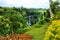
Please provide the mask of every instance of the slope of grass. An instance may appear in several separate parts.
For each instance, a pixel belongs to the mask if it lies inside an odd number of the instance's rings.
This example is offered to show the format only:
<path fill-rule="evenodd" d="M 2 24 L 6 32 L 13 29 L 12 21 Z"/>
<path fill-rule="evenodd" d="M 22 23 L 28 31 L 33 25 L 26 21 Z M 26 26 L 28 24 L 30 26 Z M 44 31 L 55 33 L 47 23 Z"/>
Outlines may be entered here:
<path fill-rule="evenodd" d="M 38 10 L 38 12 L 39 12 L 43 13 L 47 11 L 45 10 Z"/>
<path fill-rule="evenodd" d="M 33 28 L 29 31 L 28 31 L 24 34 L 28 34 L 32 36 L 33 40 L 43 40 L 46 29 L 46 27 L 47 25 L 42 26 L 44 27 L 37 28 Z"/>

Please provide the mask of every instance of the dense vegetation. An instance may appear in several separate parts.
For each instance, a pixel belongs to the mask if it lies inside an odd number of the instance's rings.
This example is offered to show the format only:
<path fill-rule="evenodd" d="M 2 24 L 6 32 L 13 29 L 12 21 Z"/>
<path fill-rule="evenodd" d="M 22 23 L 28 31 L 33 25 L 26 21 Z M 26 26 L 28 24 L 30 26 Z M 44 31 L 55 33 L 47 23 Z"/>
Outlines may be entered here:
<path fill-rule="evenodd" d="M 52 21 L 51 25 L 49 25 L 47 32 L 46 32 L 44 40 L 60 40 L 60 20 L 55 20 L 53 21 Z"/>
<path fill-rule="evenodd" d="M 60 3 L 58 0 L 56 1 L 53 2 L 53 0 L 50 5 L 51 9 L 50 7 L 51 11 L 50 18 L 50 21 L 47 25 L 45 22 L 45 25 L 41 26 L 43 27 L 33 29 L 29 31 L 26 32 L 26 34 L 28 34 L 32 36 L 33 40 L 60 40 L 60 15 L 59 17 L 60 13 L 60 5 L 59 7 Z M 51 16 L 52 13 L 53 15 L 52 20 L 51 18 L 52 14 Z M 47 12 L 49 13 L 48 9 Z M 37 25 L 33 26 L 36 27 L 36 26 Z M 41 25 L 37 26 L 38 27 Z M 47 15 L 48 15 L 48 14 L 47 13 Z M 46 28 L 45 26 L 46 25 Z"/>
<path fill-rule="evenodd" d="M 3 35 L 14 33 L 20 33 L 18 34 L 23 33 L 29 30 L 29 27 L 34 27 L 31 25 L 35 25 L 39 27 L 41 27 L 38 25 L 41 25 L 45 23 L 50 21 L 50 14 L 47 12 L 50 12 L 46 9 L 35 9 L 31 8 L 29 9 L 21 7 L 22 8 L 18 8 L 12 7 L 14 8 L 4 7 L 0 7 L 0 30 L 1 30 L 0 34 Z M 8 31 L 7 32 L 7 30 L 8 30 Z"/>
<path fill-rule="evenodd" d="M 3 35 L 4 36 L 8 34 L 10 35 L 11 34 L 24 34 L 22 33 L 28 34 L 32 36 L 33 40 L 38 40 L 36 39 L 40 40 L 44 40 L 42 39 L 47 40 L 60 40 L 60 22 L 59 24 L 60 20 L 57 19 L 60 19 L 60 2 L 58 1 L 54 1 L 53 3 L 53 0 L 50 4 L 50 9 L 43 9 L 39 8 L 41 9 L 29 8 L 20 7 L 22 8 L 11 7 L 13 8 L 5 7 L 1 7 L 0 5 L 0 35 Z M 53 18 L 52 15 L 52 13 L 53 14 Z M 52 11 L 49 11 L 50 10 Z M 52 17 L 52 20 L 51 18 Z M 57 23 L 58 23 L 58 24 L 57 25 Z M 47 36 L 47 34 L 48 34 L 48 35 Z M 44 37 L 44 35 L 45 35 L 45 36 Z"/>
<path fill-rule="evenodd" d="M 45 34 L 45 36 L 44 40 L 60 40 L 60 15 L 59 17 L 60 13 L 60 5 L 59 7 L 60 3 L 59 1 L 54 1 L 53 3 L 52 1 L 50 7 L 51 5 L 51 9 L 54 14 L 53 20 L 52 20 L 50 25 L 49 25 Z"/>

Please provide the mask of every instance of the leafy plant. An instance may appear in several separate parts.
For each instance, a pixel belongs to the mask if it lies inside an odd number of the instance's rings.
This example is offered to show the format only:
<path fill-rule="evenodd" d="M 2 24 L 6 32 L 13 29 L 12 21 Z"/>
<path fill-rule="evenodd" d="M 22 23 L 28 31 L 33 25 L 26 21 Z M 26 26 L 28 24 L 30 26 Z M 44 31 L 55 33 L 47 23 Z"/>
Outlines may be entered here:
<path fill-rule="evenodd" d="M 10 24 L 8 20 L 7 20 L 2 16 L 0 16 L 0 35 L 4 35 L 9 34 L 10 30 Z"/>

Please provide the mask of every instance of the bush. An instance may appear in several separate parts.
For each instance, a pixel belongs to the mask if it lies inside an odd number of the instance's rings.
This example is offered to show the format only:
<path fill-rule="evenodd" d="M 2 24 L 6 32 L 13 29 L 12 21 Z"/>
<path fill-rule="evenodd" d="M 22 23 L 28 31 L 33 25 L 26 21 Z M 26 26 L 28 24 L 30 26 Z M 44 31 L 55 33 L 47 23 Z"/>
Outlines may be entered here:
<path fill-rule="evenodd" d="M 26 27 L 28 27 L 28 25 L 27 23 L 22 16 L 19 15 L 15 15 L 15 14 L 10 17 L 10 21 L 11 21 L 11 31 L 13 31 L 14 33 L 18 33 L 19 34 L 20 33 L 20 34 L 25 32 L 28 30 Z M 26 29 L 25 29 L 26 28 Z"/>
<path fill-rule="evenodd" d="M 0 35 L 4 35 L 9 34 L 10 30 L 10 24 L 7 18 L 5 18 L 2 16 L 0 16 Z"/>
<path fill-rule="evenodd" d="M 53 21 L 52 21 L 51 25 L 49 25 L 47 32 L 46 32 L 44 40 L 60 40 L 60 20 L 55 20 Z"/>
<path fill-rule="evenodd" d="M 12 34 L 12 31 L 15 35 L 16 33 L 19 34 L 26 32 L 28 30 L 27 26 L 28 28 L 28 24 L 24 21 L 20 20 L 20 18 L 16 16 L 15 17 L 16 20 L 11 20 L 10 16 L 9 18 L 2 16 L 0 16 L 0 35 L 3 35 L 4 36 L 8 34 Z M 14 17 L 13 16 L 13 18 L 14 18 Z M 21 23 L 21 21 L 22 21 L 22 22 Z"/>
<path fill-rule="evenodd" d="M 25 32 L 29 29 L 26 28 L 29 27 L 25 25 L 20 22 L 16 22 L 18 23 L 14 23 L 13 26 L 13 32 L 16 34 L 20 34 Z"/>
<path fill-rule="evenodd" d="M 27 31 L 29 30 L 26 28 L 27 29 L 23 28 L 19 28 L 15 30 L 14 29 L 15 34 L 21 34 L 26 32 Z"/>

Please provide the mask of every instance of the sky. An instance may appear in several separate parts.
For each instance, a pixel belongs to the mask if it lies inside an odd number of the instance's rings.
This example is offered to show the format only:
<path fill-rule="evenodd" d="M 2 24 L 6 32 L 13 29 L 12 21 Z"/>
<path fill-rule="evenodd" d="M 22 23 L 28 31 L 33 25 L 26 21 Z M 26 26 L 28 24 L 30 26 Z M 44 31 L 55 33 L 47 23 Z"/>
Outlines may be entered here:
<path fill-rule="evenodd" d="M 49 8 L 49 0 L 0 0 L 0 6 L 11 7 L 21 7 L 22 6 L 26 8 Z"/>

